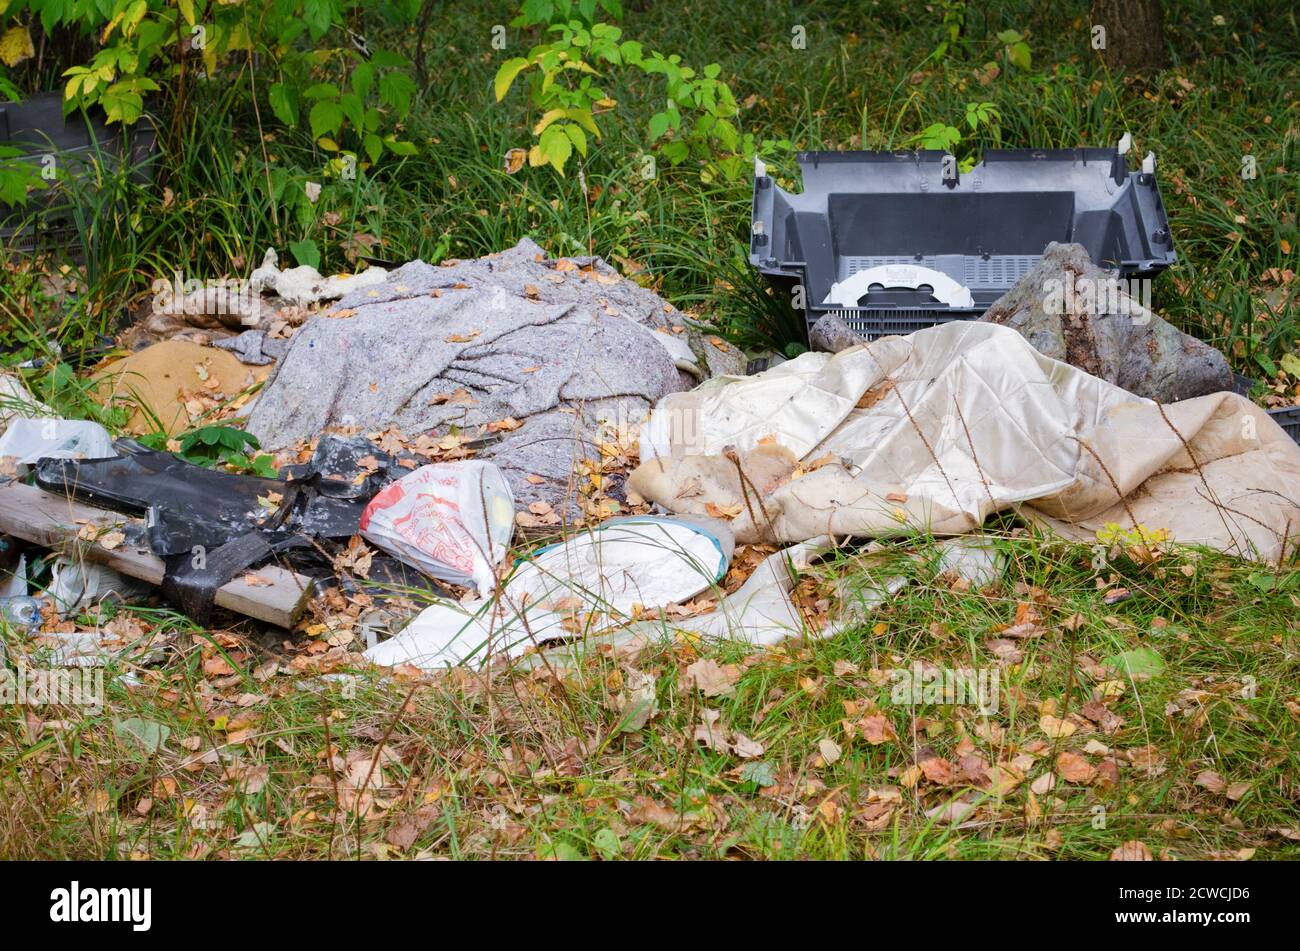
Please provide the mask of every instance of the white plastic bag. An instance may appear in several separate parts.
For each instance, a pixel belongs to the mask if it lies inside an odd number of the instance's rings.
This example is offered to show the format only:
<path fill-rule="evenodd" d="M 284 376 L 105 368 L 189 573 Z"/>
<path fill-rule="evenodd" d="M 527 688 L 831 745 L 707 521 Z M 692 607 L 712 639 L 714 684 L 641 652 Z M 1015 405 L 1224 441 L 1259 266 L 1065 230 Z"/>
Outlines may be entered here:
<path fill-rule="evenodd" d="M 100 424 L 89 421 L 52 418 L 14 419 L 0 438 L 0 458 L 13 457 L 17 465 L 24 466 L 31 465 L 44 458 L 100 459 L 116 456 L 109 433 Z"/>
<path fill-rule="evenodd" d="M 495 568 L 507 551 L 514 527 L 514 506 L 509 487 L 499 469 L 493 463 L 473 460 L 423 466 L 381 490 L 370 502 L 360 518 L 361 536 L 430 576 L 455 584 L 472 586 L 481 597 L 495 589 Z"/>

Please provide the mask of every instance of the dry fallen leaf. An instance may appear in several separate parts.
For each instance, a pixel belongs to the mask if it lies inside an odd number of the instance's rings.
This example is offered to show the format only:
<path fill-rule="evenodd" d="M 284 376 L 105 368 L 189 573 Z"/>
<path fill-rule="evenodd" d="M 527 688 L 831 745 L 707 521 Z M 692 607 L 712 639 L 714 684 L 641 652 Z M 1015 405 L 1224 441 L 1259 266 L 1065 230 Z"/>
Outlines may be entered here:
<path fill-rule="evenodd" d="M 110 531 L 99 538 L 99 543 L 100 547 L 110 550 L 117 549 L 125 540 L 125 534 L 120 531 Z"/>
<path fill-rule="evenodd" d="M 1057 757 L 1056 762 L 1057 770 L 1062 778 L 1068 782 L 1085 785 L 1090 784 L 1096 775 L 1096 769 L 1081 755 L 1067 751 L 1063 751 Z"/>
<path fill-rule="evenodd" d="M 711 501 L 706 503 L 705 507 L 708 515 L 714 518 L 725 519 L 731 519 L 737 517 L 743 510 L 743 505 L 740 504 L 721 506 Z"/>
<path fill-rule="evenodd" d="M 1040 727 L 1047 736 L 1054 739 L 1067 738 L 1077 732 L 1077 724 L 1067 719 L 1062 719 L 1049 714 L 1044 714 L 1040 719 Z"/>
<path fill-rule="evenodd" d="M 1149 848 L 1139 840 L 1129 840 L 1114 849 L 1110 856 L 1110 861 L 1154 861 L 1153 856 Z"/>
<path fill-rule="evenodd" d="M 699 689 L 705 697 L 711 697 L 728 695 L 734 692 L 734 686 L 741 676 L 741 668 L 736 665 L 719 665 L 711 659 L 706 658 L 697 661 L 686 668 L 684 680 L 684 686 L 688 689 Z"/>
<path fill-rule="evenodd" d="M 1212 770 L 1204 770 L 1197 775 L 1194 781 L 1195 784 L 1201 786 L 1211 792 L 1216 794 L 1223 793 L 1227 787 L 1226 781 L 1216 772 Z"/>
<path fill-rule="evenodd" d="M 818 748 L 821 759 L 824 765 L 830 765 L 838 761 L 842 755 L 842 748 L 832 740 L 828 738 L 824 738 L 818 741 Z"/>
<path fill-rule="evenodd" d="M 512 148 L 506 152 L 503 161 L 504 170 L 508 175 L 513 175 L 519 172 L 524 166 L 527 156 L 527 150 L 522 148 Z"/>

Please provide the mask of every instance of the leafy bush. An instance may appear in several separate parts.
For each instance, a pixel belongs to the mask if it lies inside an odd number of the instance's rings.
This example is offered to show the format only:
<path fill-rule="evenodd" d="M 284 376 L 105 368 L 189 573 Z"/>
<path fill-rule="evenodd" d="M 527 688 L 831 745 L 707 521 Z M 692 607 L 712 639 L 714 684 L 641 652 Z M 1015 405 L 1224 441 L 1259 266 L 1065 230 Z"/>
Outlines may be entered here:
<path fill-rule="evenodd" d="M 66 63 L 62 75 L 65 112 L 100 108 L 109 122 L 130 126 L 144 115 L 151 96 L 165 97 L 177 122 L 195 83 L 218 78 L 243 85 L 247 103 L 254 108 L 259 126 L 273 117 L 288 128 L 306 127 L 319 148 L 335 156 L 327 171 L 346 176 L 388 154 L 413 155 L 415 146 L 399 139 L 393 129 L 408 114 L 416 85 L 407 70 L 408 60 L 392 51 L 372 48 L 360 30 L 366 22 L 380 29 L 408 25 L 418 12 L 419 0 L 286 0 L 250 4 L 241 0 L 11 0 L 0 3 L 0 59 L 9 75 L 0 72 L 0 94 L 18 99 L 20 75 L 33 90 L 42 80 L 34 71 L 34 32 L 52 40 L 70 36 L 78 42 L 59 47 L 88 51 L 85 61 Z M 19 204 L 33 183 L 30 171 L 8 156 L 0 156 L 0 199 Z M 326 37 L 338 37 L 336 45 L 327 45 Z"/>
<path fill-rule="evenodd" d="M 715 62 L 698 71 L 684 64 L 680 55 L 647 50 L 639 41 L 622 39 L 622 31 L 618 26 L 575 19 L 546 26 L 555 39 L 534 47 L 526 57 L 514 57 L 500 64 L 493 83 L 497 102 L 505 98 L 517 77 L 528 73 L 531 102 L 542 114 L 531 130 L 536 142 L 526 153 L 530 166 L 551 165 L 561 176 L 574 151 L 585 158 L 589 147 L 588 135 L 601 138 L 596 116 L 612 111 L 617 104 L 597 81 L 600 75 L 597 66 L 614 66 L 664 78 L 666 106 L 649 117 L 646 140 L 674 167 L 693 157 L 702 163 L 706 179 L 717 175 L 733 179 L 746 172 L 757 149 L 753 134 L 741 134 L 736 124 L 739 108 L 729 85 L 720 79 L 721 67 Z M 526 5 L 517 23 L 545 23 L 544 12 L 553 13 L 570 4 L 542 1 Z M 594 12 L 594 1 L 578 5 Z"/>
<path fill-rule="evenodd" d="M 180 437 L 176 453 L 187 462 L 206 467 L 221 464 L 240 472 L 245 472 L 267 478 L 277 478 L 272 456 L 255 452 L 261 445 L 253 435 L 235 427 L 220 425 L 209 425 L 189 431 Z M 152 448 L 163 449 L 167 443 L 167 437 L 160 433 L 144 437 L 139 441 Z"/>

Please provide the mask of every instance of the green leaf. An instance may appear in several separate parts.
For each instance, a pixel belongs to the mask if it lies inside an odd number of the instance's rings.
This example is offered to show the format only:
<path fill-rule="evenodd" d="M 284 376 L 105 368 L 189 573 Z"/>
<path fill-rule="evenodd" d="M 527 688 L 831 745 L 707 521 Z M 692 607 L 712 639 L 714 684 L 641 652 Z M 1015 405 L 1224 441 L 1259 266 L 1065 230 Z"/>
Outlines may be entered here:
<path fill-rule="evenodd" d="M 302 9 L 302 18 L 307 25 L 313 40 L 318 40 L 328 31 L 335 18 L 340 16 L 332 0 L 305 0 Z"/>
<path fill-rule="evenodd" d="M 505 61 L 498 70 L 494 82 L 495 97 L 498 102 L 503 99 L 517 75 L 529 65 L 529 60 L 522 58 L 513 58 Z"/>
<path fill-rule="evenodd" d="M 1104 660 L 1104 664 L 1115 669 L 1121 673 L 1134 678 L 1148 678 L 1158 676 L 1164 669 L 1164 661 L 1156 651 L 1149 647 L 1141 647 L 1120 653 Z"/>
<path fill-rule="evenodd" d="M 1293 378 L 1300 379 L 1300 360 L 1295 353 L 1289 352 L 1282 356 L 1280 363 L 1281 369 Z"/>
<path fill-rule="evenodd" d="M 303 97 L 309 99 L 337 99 L 340 93 L 338 87 L 332 83 L 317 83 L 307 88 L 303 93 Z"/>
<path fill-rule="evenodd" d="M 608 826 L 597 831 L 593 837 L 593 847 L 602 858 L 608 861 L 617 858 L 621 853 L 621 842 L 618 835 Z"/>
<path fill-rule="evenodd" d="M 544 131 L 540 137 L 538 145 L 545 159 L 563 176 L 564 166 L 572 153 L 572 142 L 561 127 L 551 126 Z"/>
<path fill-rule="evenodd" d="M 400 116 L 405 116 L 409 111 L 412 97 L 417 88 L 413 79 L 404 72 L 393 71 L 384 74 L 379 80 L 379 93 L 381 102 L 395 109 Z"/>
<path fill-rule="evenodd" d="M 388 135 L 383 141 L 388 150 L 394 154 L 401 156 L 408 156 L 415 155 L 417 151 L 415 145 L 409 142 L 397 140 L 394 136 Z"/>
<path fill-rule="evenodd" d="M 655 141 L 665 134 L 669 126 L 670 120 L 670 116 L 665 112 L 659 112 L 652 116 L 649 122 L 648 130 L 651 142 Z"/>
<path fill-rule="evenodd" d="M 142 752 L 153 754 L 159 752 L 170 736 L 171 730 L 167 725 L 136 717 L 113 721 L 113 733 L 123 740 L 127 740 L 139 747 Z"/>
<path fill-rule="evenodd" d="M 292 128 L 296 126 L 298 108 L 290 90 L 284 83 L 275 83 L 270 86 L 268 93 L 270 103 L 273 113 L 283 124 Z"/>
<path fill-rule="evenodd" d="M 578 126 L 573 124 L 566 124 L 561 127 L 566 134 L 573 143 L 580 155 L 587 156 L 587 141 L 586 136 L 582 129 Z"/>
<path fill-rule="evenodd" d="M 289 249 L 300 265 L 307 265 L 318 268 L 320 264 L 320 252 L 315 242 L 311 239 L 304 239 L 290 245 Z"/>
<path fill-rule="evenodd" d="M 342 110 L 337 102 L 322 100 L 315 103 L 312 107 L 309 114 L 309 121 L 312 137 L 317 138 L 327 134 L 337 134 L 342 126 L 343 118 Z"/>
<path fill-rule="evenodd" d="M 358 96 L 365 98 L 369 93 L 372 87 L 374 76 L 374 67 L 366 62 L 361 62 L 354 69 L 350 81 L 351 88 Z"/>

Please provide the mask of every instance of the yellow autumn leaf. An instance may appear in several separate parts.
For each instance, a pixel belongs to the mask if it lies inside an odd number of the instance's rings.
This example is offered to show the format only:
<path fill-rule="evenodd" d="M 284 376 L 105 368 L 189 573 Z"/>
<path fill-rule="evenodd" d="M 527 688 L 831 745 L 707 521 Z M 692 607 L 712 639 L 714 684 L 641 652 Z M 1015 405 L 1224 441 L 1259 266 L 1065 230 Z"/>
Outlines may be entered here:
<path fill-rule="evenodd" d="M 14 25 L 0 39 L 0 59 L 7 67 L 13 67 L 34 56 L 34 45 L 27 27 L 22 25 Z"/>

